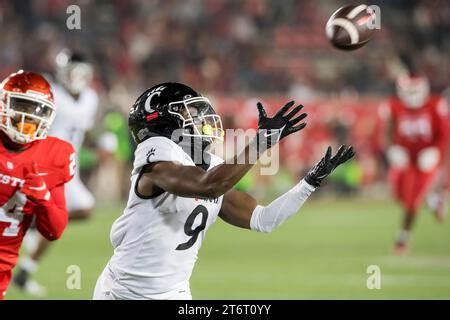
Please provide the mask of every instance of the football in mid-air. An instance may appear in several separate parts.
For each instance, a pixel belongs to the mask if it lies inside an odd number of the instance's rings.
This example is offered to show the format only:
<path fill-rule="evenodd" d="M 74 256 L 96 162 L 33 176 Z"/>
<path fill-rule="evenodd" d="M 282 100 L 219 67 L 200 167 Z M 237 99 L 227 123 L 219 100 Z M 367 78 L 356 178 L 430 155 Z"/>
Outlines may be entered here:
<path fill-rule="evenodd" d="M 350 5 L 342 7 L 335 11 L 326 24 L 326 35 L 329 40 L 336 48 L 344 50 L 354 50 L 363 46 L 370 40 L 374 29 L 374 22 L 376 18 L 375 13 L 369 6 L 362 4 L 358 5 Z"/>

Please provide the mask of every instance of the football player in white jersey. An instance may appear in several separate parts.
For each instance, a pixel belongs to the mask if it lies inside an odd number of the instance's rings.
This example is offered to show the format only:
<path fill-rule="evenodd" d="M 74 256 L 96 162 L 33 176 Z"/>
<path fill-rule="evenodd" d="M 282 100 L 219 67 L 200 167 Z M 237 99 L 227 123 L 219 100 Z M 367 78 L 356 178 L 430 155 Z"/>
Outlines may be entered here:
<path fill-rule="evenodd" d="M 223 131 L 220 118 L 214 111 L 208 99 L 187 86 L 177 83 L 163 83 L 145 91 L 131 108 L 129 118 L 129 126 L 137 146 L 131 179 L 132 183 L 126 210 L 113 224 L 110 237 L 115 252 L 98 279 L 94 293 L 94 299 L 191 299 L 189 280 L 206 231 L 219 217 L 232 225 L 261 232 L 270 232 L 296 213 L 309 196 L 336 167 L 354 156 L 353 148 L 342 146 L 333 157 L 329 147 L 324 158 L 308 172 L 305 178 L 290 190 L 267 206 L 258 205 L 255 199 L 249 195 L 231 188 L 253 167 L 251 163 L 240 164 L 237 160 L 242 154 L 235 156 L 233 163 L 229 164 L 208 152 L 207 148 L 213 141 L 222 139 Z M 262 105 L 258 103 L 259 125 L 256 138 L 242 151 L 248 160 L 251 153 L 255 152 L 259 155 L 285 137 L 304 128 L 305 113 L 299 114 L 303 106 L 295 106 L 293 101 L 283 106 L 272 119 L 267 116 Z M 197 162 L 195 150 L 203 154 Z"/>
<path fill-rule="evenodd" d="M 51 83 L 58 112 L 49 135 L 55 136 L 72 144 L 78 154 L 84 140 L 85 133 L 93 127 L 98 104 L 98 95 L 90 86 L 93 76 L 93 67 L 82 54 L 71 52 L 65 49 L 58 54 L 56 58 L 57 69 L 56 74 L 57 83 Z M 45 289 L 31 279 L 29 279 L 29 275 L 37 270 L 38 261 L 46 251 L 50 243 L 36 233 L 30 233 L 29 238 L 26 242 L 37 243 L 36 247 L 31 249 L 30 256 L 24 256 L 19 263 L 18 270 L 13 278 L 14 284 L 29 293 L 36 295 L 44 295 Z M 66 202 L 70 220 L 83 220 L 89 218 L 93 210 L 95 202 L 94 197 L 81 181 L 78 167 L 77 165 L 74 177 L 65 187 Z"/>

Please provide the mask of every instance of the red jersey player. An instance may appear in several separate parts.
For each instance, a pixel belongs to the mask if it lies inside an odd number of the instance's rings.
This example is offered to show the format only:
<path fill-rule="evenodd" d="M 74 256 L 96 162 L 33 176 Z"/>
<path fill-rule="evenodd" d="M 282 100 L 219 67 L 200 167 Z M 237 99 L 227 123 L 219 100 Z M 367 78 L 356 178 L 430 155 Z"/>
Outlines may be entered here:
<path fill-rule="evenodd" d="M 446 101 L 438 96 L 429 95 L 429 83 L 425 77 L 403 75 L 397 79 L 397 97 L 390 99 L 381 109 L 381 115 L 388 121 L 389 145 L 387 151 L 387 156 L 390 167 L 389 177 L 395 197 L 401 204 L 404 210 L 404 222 L 395 245 L 395 253 L 400 254 L 407 253 L 409 236 L 417 212 L 423 202 L 424 197 L 429 190 L 443 161 L 444 156 L 448 141 L 448 113 Z"/>
<path fill-rule="evenodd" d="M 64 184 L 71 179 L 75 168 L 75 159 L 73 147 L 69 144 L 59 139 L 47 136 L 47 131 L 55 116 L 55 108 L 53 102 L 53 95 L 49 84 L 40 74 L 20 71 L 6 78 L 0 85 L 0 229 L 0 299 L 3 299 L 11 277 L 11 271 L 16 264 L 22 240 L 34 218 L 36 227 L 43 236 L 50 240 L 58 239 L 62 234 L 67 224 L 68 217 L 64 197 Z"/>

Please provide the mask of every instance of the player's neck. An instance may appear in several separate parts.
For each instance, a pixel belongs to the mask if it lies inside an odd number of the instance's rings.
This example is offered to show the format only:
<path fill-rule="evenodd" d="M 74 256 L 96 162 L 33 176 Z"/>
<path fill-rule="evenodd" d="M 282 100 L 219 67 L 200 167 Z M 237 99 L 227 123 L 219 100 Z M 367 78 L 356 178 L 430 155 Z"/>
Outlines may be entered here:
<path fill-rule="evenodd" d="M 26 145 L 16 143 L 11 140 L 4 132 L 0 132 L 0 137 L 3 145 L 6 150 L 12 153 L 19 153 L 25 150 L 29 147 L 30 144 L 26 144 Z"/>
<path fill-rule="evenodd" d="M 79 93 L 74 93 L 70 91 L 72 90 L 70 90 L 64 85 L 62 85 L 64 89 L 67 93 L 69 95 L 76 101 L 78 101 L 81 94 Z"/>
<path fill-rule="evenodd" d="M 77 94 L 69 93 L 75 101 L 78 101 L 80 96 L 80 94 Z"/>

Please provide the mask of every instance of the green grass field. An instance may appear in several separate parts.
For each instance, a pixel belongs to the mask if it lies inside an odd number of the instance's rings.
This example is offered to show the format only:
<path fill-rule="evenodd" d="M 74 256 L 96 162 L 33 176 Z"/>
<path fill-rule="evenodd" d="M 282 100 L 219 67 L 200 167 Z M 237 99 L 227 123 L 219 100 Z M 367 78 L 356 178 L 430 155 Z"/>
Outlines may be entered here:
<path fill-rule="evenodd" d="M 392 255 L 392 245 L 400 220 L 400 210 L 390 201 L 369 201 L 354 199 L 314 200 L 307 203 L 300 214 L 292 218 L 283 226 L 271 234 L 261 234 L 236 228 L 219 221 L 209 229 L 191 280 L 191 289 L 194 299 L 450 299 L 450 223 L 438 224 L 430 213 L 424 209 L 417 222 L 412 239 L 412 250 L 408 256 L 400 257 Z M 47 286 L 49 293 L 46 299 L 90 299 L 97 278 L 112 252 L 109 242 L 109 230 L 114 219 L 121 213 L 122 207 L 98 209 L 94 218 L 89 222 L 71 224 L 62 239 L 54 244 L 36 275 L 36 279 Z M 81 269 L 81 290 L 70 290 L 66 288 L 67 268 L 71 265 L 78 265 Z M 369 265 L 378 265 L 381 269 L 381 289 L 369 290 L 366 285 L 368 275 L 366 271 Z M 11 286 L 6 299 L 32 299 Z"/>

